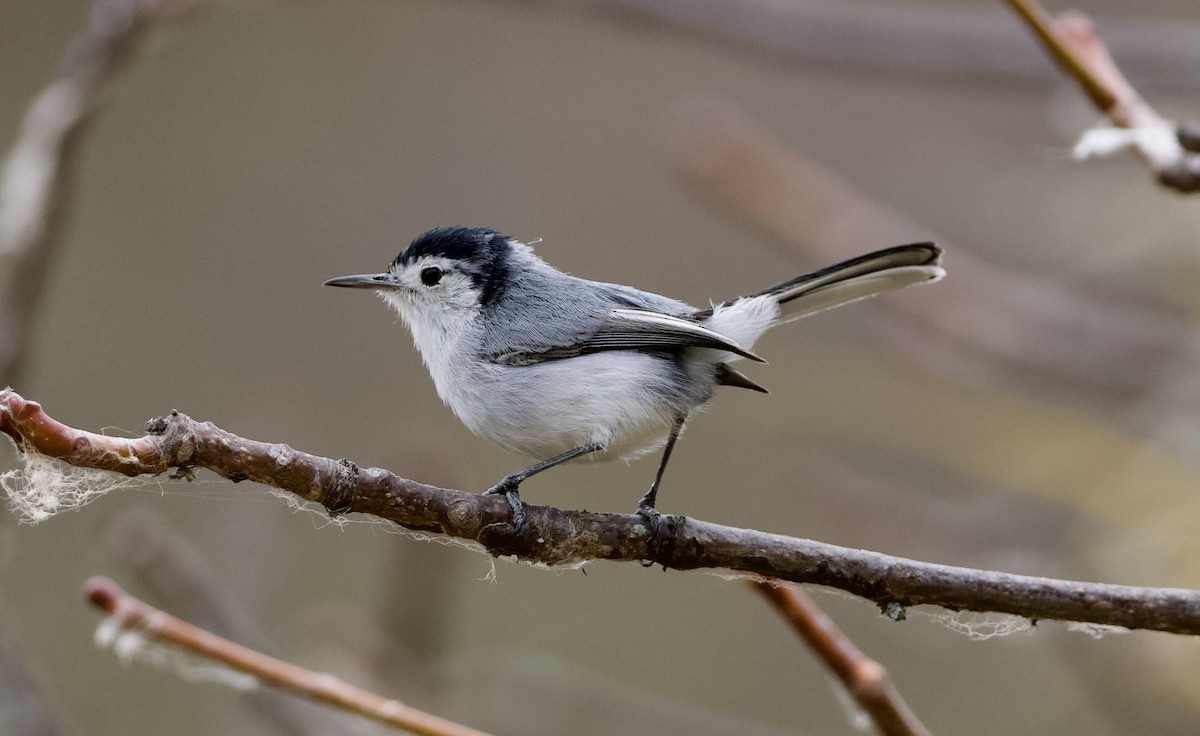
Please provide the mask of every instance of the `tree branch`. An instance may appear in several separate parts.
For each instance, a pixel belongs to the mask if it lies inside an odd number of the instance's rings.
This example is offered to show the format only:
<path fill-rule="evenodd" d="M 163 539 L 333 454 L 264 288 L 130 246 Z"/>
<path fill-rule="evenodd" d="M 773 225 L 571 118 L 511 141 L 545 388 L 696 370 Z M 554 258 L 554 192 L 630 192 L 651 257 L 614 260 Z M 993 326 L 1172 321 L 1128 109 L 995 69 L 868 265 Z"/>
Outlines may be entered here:
<path fill-rule="evenodd" d="M 796 587 L 778 584 L 770 581 L 751 581 L 751 586 L 763 595 L 789 623 L 796 632 L 836 676 L 853 699 L 861 706 L 884 736 L 928 736 L 929 732 L 910 709 L 895 687 L 886 669 L 861 651 L 816 604 L 808 594 Z"/>
<path fill-rule="evenodd" d="M 55 79 L 36 97 L 26 113 L 19 136 L 0 171 L 0 377 L 11 382 L 26 355 L 30 326 L 44 278 L 58 249 L 67 212 L 73 193 L 73 174 L 82 134 L 103 92 L 140 49 L 151 28 L 194 9 L 201 0 L 95 0 L 87 26 L 71 42 L 64 53 Z"/>
<path fill-rule="evenodd" d="M 197 626 L 219 636 L 267 651 L 272 648 L 230 592 L 226 590 L 201 552 L 163 518 L 148 507 L 137 507 L 116 516 L 104 534 L 105 546 L 114 558 L 133 573 L 138 584 L 152 593 L 160 602 Z M 310 712 L 297 708 L 295 702 L 275 690 L 254 689 L 243 694 L 244 701 L 257 720 L 255 730 L 265 734 L 285 734 L 289 736 L 314 736 L 325 732 L 320 723 L 314 723 Z"/>
<path fill-rule="evenodd" d="M 881 338 L 910 359 L 935 372 L 972 383 L 995 374 L 999 366 L 1036 371 L 1043 379 L 1086 388 L 1101 396 L 1154 394 L 1165 372 L 1200 376 L 1200 364 L 1190 347 L 1194 320 L 1123 301 L 1099 298 L 1096 294 L 1057 282 L 1043 274 L 1016 271 L 993 264 L 863 192 L 827 168 L 796 151 L 729 100 L 709 96 L 685 98 L 664 117 L 661 136 L 666 159 L 690 193 L 719 214 L 762 235 L 765 242 L 790 256 L 801 253 L 807 262 L 837 261 L 865 243 L 888 242 L 894 238 L 937 241 L 953 259 L 953 276 L 919 299 L 894 299 L 872 319 Z"/>
<path fill-rule="evenodd" d="M 488 736 L 486 734 L 354 687 L 327 674 L 317 673 L 254 651 L 169 615 L 129 594 L 106 577 L 92 577 L 85 585 L 85 594 L 91 603 L 113 617 L 121 628 L 134 631 L 153 640 L 178 647 L 192 654 L 218 662 L 236 671 L 251 675 L 259 681 L 311 700 L 352 712 L 370 719 L 423 736 Z"/>
<path fill-rule="evenodd" d="M 1052 57 L 1080 86 L 1096 108 L 1110 119 L 1114 126 L 1138 132 L 1129 142 L 1163 185 L 1185 193 L 1200 192 L 1200 157 L 1190 155 L 1180 139 L 1188 137 L 1188 132 L 1161 117 L 1137 92 L 1116 64 L 1103 40 L 1096 32 L 1093 22 L 1082 12 L 1070 10 L 1052 19 L 1036 0 L 1006 0 L 1034 33 Z"/>
<path fill-rule="evenodd" d="M 361 468 L 347 460 L 334 460 L 304 453 L 285 445 L 249 440 L 177 412 L 147 422 L 147 435 L 134 439 L 104 436 L 69 427 L 49 417 L 40 406 L 9 389 L 0 392 L 0 430 L 13 439 L 21 451 L 42 453 L 78 467 L 108 470 L 128 476 L 157 475 L 175 468 L 186 476 L 193 468 L 205 468 L 236 482 L 250 480 L 295 494 L 336 514 L 358 512 L 385 518 L 409 529 L 477 542 L 494 555 L 509 555 L 528 562 L 557 566 L 591 560 L 647 561 L 678 569 L 722 568 L 795 582 L 832 586 L 871 600 L 896 619 L 906 606 L 932 604 L 953 610 L 996 611 L 1037 619 L 1054 619 L 1200 635 L 1200 591 L 1136 587 L 1056 580 L 928 563 L 807 540 L 669 515 L 653 540 L 642 516 L 594 513 L 528 505 L 522 533 L 513 537 L 506 499 L 420 484 L 379 468 Z"/>

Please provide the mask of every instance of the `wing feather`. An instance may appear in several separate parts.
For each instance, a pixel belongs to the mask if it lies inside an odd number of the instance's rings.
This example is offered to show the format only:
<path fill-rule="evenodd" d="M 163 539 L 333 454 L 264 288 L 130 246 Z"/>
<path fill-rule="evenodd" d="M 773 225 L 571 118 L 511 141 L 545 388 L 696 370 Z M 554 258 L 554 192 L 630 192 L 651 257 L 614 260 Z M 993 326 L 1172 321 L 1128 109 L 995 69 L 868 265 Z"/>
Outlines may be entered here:
<path fill-rule="evenodd" d="M 727 351 L 760 362 L 766 361 L 733 340 L 693 321 L 661 313 L 634 309 L 614 309 L 604 324 L 586 344 L 602 349 L 650 349 L 688 347 L 699 347 Z"/>
<path fill-rule="evenodd" d="M 693 321 L 657 312 L 637 309 L 618 308 L 612 310 L 594 333 L 573 345 L 554 347 L 543 351 L 522 350 L 491 356 L 491 361 L 509 365 L 526 365 L 610 350 L 678 350 L 690 347 L 706 348 L 730 352 L 760 362 L 766 361 L 733 340 Z"/>

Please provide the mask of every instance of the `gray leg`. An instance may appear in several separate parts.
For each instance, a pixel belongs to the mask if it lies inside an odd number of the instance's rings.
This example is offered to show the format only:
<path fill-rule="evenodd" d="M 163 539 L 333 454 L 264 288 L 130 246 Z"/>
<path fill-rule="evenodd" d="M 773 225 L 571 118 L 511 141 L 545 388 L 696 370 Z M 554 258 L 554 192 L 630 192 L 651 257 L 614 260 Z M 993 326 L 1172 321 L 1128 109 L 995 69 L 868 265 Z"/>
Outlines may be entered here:
<path fill-rule="evenodd" d="M 670 433 L 654 480 L 648 491 L 639 502 L 636 513 L 646 518 L 652 525 L 652 538 L 657 534 L 660 514 L 655 508 L 657 493 L 666 467 L 675 444 L 686 420 L 686 416 L 678 417 Z"/>
<path fill-rule="evenodd" d="M 525 520 L 525 516 L 518 490 L 520 483 L 532 476 L 555 466 L 584 455 L 604 449 L 602 444 L 591 444 L 578 447 L 553 458 L 540 462 L 508 475 L 495 485 L 485 491 L 483 495 L 504 495 L 512 511 L 513 531 L 514 536 L 520 532 Z"/>

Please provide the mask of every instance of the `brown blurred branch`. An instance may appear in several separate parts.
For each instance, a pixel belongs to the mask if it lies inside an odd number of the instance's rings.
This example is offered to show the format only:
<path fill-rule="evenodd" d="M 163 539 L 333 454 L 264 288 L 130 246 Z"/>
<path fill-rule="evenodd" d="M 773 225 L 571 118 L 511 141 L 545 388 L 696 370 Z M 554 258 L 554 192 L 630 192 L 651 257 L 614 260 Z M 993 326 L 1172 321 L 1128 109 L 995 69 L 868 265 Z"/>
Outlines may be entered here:
<path fill-rule="evenodd" d="M 194 468 L 205 468 L 236 482 L 250 480 L 294 493 L 335 513 L 361 512 L 385 518 L 409 529 L 478 542 L 494 554 L 553 566 L 597 559 L 655 562 L 676 569 L 723 568 L 791 581 L 832 586 L 871 600 L 895 616 L 906 606 L 932 604 L 955 610 L 995 611 L 1039 619 L 1057 619 L 1200 635 L 1200 591 L 1135 587 L 1055 580 L 926 563 L 813 541 L 670 516 L 653 540 L 644 519 L 638 515 L 604 514 L 527 505 L 527 521 L 519 535 L 512 535 L 510 512 L 503 498 L 434 487 L 399 477 L 388 471 L 307 454 L 283 445 L 252 441 L 176 412 L 148 422 L 146 436 L 134 439 L 110 437 L 75 429 L 50 418 L 37 403 L 26 400 L 11 390 L 0 391 L 0 428 L 25 452 L 39 452 L 78 467 L 115 471 L 126 476 L 157 475 L 174 468 L 186 475 Z"/>
<path fill-rule="evenodd" d="M 748 583 L 767 599 L 835 675 L 850 695 L 870 717 L 880 732 L 888 736 L 928 736 L 929 732 L 912 712 L 895 687 L 886 669 L 861 651 L 816 604 L 808 594 L 798 588 L 767 580 L 755 580 Z"/>
<path fill-rule="evenodd" d="M 1112 87 L 1111 80 L 1103 81 L 1098 77 L 1098 70 L 1094 70 L 1076 53 L 1076 49 L 1060 36 L 1059 30 L 1054 27 L 1054 22 L 1036 0 L 1005 0 L 1030 28 L 1051 56 L 1068 74 L 1074 78 L 1092 102 L 1104 114 L 1117 103 L 1117 93 Z"/>
<path fill-rule="evenodd" d="M 691 192 L 709 207 L 762 234 L 790 255 L 811 253 L 813 261 L 836 260 L 872 244 L 929 239 L 943 246 L 954 275 L 918 300 L 889 300 L 888 309 L 877 311 L 882 335 L 916 362 L 927 362 L 930 353 L 938 355 L 933 370 L 973 381 L 1007 364 L 1040 371 L 1062 379 L 1072 387 L 1139 395 L 1158 385 L 1161 374 L 1174 366 L 1182 374 L 1200 372 L 1200 365 L 1188 350 L 1191 322 L 1139 306 L 1106 301 L 1034 273 L 1017 272 L 993 265 L 859 190 L 834 173 L 792 149 L 732 103 L 719 98 L 693 98 L 676 105 L 663 124 L 662 138 L 669 162 Z M 928 349 L 935 339 L 938 350 Z"/>
<path fill-rule="evenodd" d="M 201 552 L 163 518 L 148 507 L 124 509 L 113 521 L 105 535 L 105 543 L 116 559 L 133 572 L 139 582 L 169 607 L 199 627 L 224 638 L 241 641 L 260 650 L 270 648 L 230 591 L 226 589 Z M 324 732 L 319 723 L 314 723 L 311 714 L 296 708 L 294 701 L 275 691 L 255 689 L 242 694 L 247 706 L 259 720 L 256 731 L 294 736 L 309 736 Z"/>
<path fill-rule="evenodd" d="M 85 584 L 85 594 L 91 603 L 113 617 L 121 628 L 136 632 L 154 641 L 178 647 L 190 653 L 219 663 L 236 671 L 251 675 L 260 682 L 283 689 L 310 700 L 345 710 L 387 725 L 425 736 L 487 736 L 484 733 L 434 716 L 354 687 L 327 674 L 317 673 L 254 651 L 169 615 L 130 595 L 106 577 L 93 577 Z"/>
<path fill-rule="evenodd" d="M 76 36 L 64 52 L 56 77 L 35 99 L 27 111 L 19 135 L 0 173 L 0 380 L 12 382 L 27 355 L 32 320 L 45 276 L 57 251 L 73 193 L 74 173 L 83 133 L 101 95 L 142 46 L 152 27 L 196 7 L 201 0 L 97 0 L 92 8 L 86 28 Z"/>
<path fill-rule="evenodd" d="M 1144 134 L 1133 139 L 1132 146 L 1163 185 L 1185 193 L 1200 192 L 1200 157 L 1190 155 L 1180 141 L 1180 132 L 1175 124 L 1168 122 L 1143 100 L 1115 63 L 1104 41 L 1096 32 L 1093 22 L 1080 11 L 1068 11 L 1052 19 L 1036 0 L 1006 0 L 1035 34 L 1055 61 L 1078 83 L 1095 107 L 1117 127 L 1139 131 Z"/>
<path fill-rule="evenodd" d="M 86 26 L 64 50 L 55 79 L 36 97 L 27 110 L 19 134 L 0 171 L 0 382 L 14 382 L 27 358 L 33 320 L 44 280 L 58 249 L 73 190 L 73 176 L 83 131 L 100 95 L 137 50 L 151 25 L 196 6 L 200 0 L 95 0 Z M 0 642 L 0 725 L 8 726 L 6 732 L 28 734 L 59 734 L 63 729 L 51 715 L 14 649 Z"/>

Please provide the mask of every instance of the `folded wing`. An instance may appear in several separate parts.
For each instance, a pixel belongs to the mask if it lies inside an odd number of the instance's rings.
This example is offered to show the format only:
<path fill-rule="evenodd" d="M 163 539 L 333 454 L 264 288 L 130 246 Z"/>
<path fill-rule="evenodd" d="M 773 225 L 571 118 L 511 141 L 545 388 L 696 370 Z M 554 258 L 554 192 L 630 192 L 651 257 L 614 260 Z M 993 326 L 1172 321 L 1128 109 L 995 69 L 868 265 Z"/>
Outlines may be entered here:
<path fill-rule="evenodd" d="M 610 311 L 607 317 L 593 334 L 570 346 L 559 346 L 542 351 L 518 351 L 492 356 L 493 362 L 511 365 L 524 365 L 611 350 L 674 351 L 690 347 L 705 348 L 729 352 L 759 362 L 765 361 L 733 340 L 690 320 L 656 312 L 636 309 L 618 308 Z"/>

